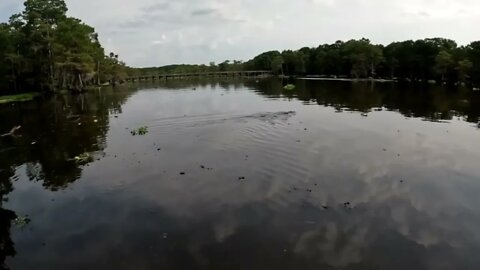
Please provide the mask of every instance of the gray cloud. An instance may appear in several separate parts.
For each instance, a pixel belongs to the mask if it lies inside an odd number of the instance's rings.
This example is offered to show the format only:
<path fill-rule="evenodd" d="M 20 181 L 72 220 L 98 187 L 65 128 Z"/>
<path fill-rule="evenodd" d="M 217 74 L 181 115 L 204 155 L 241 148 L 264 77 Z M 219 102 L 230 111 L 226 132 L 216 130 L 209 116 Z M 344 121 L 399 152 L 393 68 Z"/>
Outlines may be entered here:
<path fill-rule="evenodd" d="M 420 14 L 418 15 L 425 17 L 430 17 L 430 14 L 428 12 L 422 11 L 418 13 Z"/>
<path fill-rule="evenodd" d="M 158 3 L 151 5 L 147 8 L 143 9 L 146 11 L 164 10 L 166 10 L 170 8 L 171 6 L 169 2 L 164 2 L 162 3 Z"/>
<path fill-rule="evenodd" d="M 192 11 L 191 15 L 194 16 L 198 16 L 209 15 L 214 13 L 217 11 L 214 9 L 200 9 Z"/>

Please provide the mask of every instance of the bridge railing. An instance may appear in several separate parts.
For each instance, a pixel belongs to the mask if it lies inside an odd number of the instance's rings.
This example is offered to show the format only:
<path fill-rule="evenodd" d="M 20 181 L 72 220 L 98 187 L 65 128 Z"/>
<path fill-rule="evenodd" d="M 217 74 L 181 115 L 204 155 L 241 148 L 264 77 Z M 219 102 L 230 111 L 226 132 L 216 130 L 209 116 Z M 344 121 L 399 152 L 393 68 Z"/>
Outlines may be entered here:
<path fill-rule="evenodd" d="M 162 78 L 187 77 L 191 77 L 195 76 L 197 77 L 206 76 L 204 77 L 213 76 L 229 76 L 227 75 L 235 76 L 239 76 L 266 75 L 271 74 L 271 71 L 263 70 L 256 70 L 254 71 L 226 71 L 204 72 L 178 73 L 169 73 L 142 75 L 130 76 L 126 78 L 126 81 L 137 80 L 141 80 Z"/>

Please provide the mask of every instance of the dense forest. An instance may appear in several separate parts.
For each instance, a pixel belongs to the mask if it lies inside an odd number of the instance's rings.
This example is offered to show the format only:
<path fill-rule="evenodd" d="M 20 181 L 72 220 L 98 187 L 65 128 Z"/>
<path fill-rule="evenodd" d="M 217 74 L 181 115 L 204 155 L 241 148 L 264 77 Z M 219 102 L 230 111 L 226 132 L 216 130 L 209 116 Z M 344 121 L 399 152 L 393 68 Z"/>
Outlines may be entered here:
<path fill-rule="evenodd" d="M 352 40 L 346 42 L 338 41 L 333 44 L 326 44 L 313 48 L 304 47 L 296 51 L 286 50 L 282 52 L 276 51 L 265 52 L 246 62 L 236 61 L 226 61 L 216 66 L 213 62 L 209 65 L 178 65 L 165 67 L 137 69 L 133 72 L 148 73 L 155 73 L 172 72 L 176 73 L 206 71 L 253 70 L 269 70 L 278 75 L 294 76 L 299 75 L 322 76 L 346 78 L 371 78 L 396 79 L 421 82 L 435 81 L 440 82 L 480 84 L 480 41 L 470 43 L 468 46 L 458 46 L 455 41 L 442 38 L 433 38 L 423 40 L 395 42 L 386 46 L 373 44 L 368 39 Z"/>
<path fill-rule="evenodd" d="M 396 42 L 392 43 L 387 46 L 372 44 L 368 39 L 352 40 L 346 42 L 338 41 L 333 44 L 327 44 L 314 48 L 303 48 L 297 51 L 269 52 L 260 55 L 245 64 L 246 68 L 259 69 L 271 69 L 274 73 L 290 75 L 312 75 L 339 76 L 355 78 L 395 78 L 416 81 L 423 81 L 434 80 L 446 82 L 467 82 L 480 83 L 480 42 L 474 42 L 466 46 L 458 46 L 455 41 L 441 38 L 424 39 L 424 40 Z"/>
<path fill-rule="evenodd" d="M 7 23 L 0 23 L 0 89 L 4 92 L 14 92 L 37 91 L 53 92 L 62 89 L 68 89 L 74 91 L 80 91 L 90 84 L 98 84 L 105 81 L 111 81 L 121 77 L 126 72 L 126 65 L 118 60 L 118 55 L 111 53 L 107 55 L 99 42 L 98 35 L 93 28 L 85 24 L 81 20 L 67 16 L 67 6 L 63 0 L 27 0 L 24 4 L 25 8 L 22 13 L 12 15 Z"/>
<path fill-rule="evenodd" d="M 6 94 L 31 91 L 52 92 L 67 89 L 73 91 L 81 91 L 92 85 L 121 82 L 128 76 L 149 74 L 244 70 L 270 70 L 273 74 L 289 76 L 299 75 L 324 76 L 346 78 L 373 78 L 396 79 L 425 82 L 430 81 L 480 85 L 480 41 L 473 42 L 466 46 L 458 46 L 455 41 L 441 38 L 395 42 L 386 46 L 373 44 L 367 39 L 341 41 L 312 48 L 305 47 L 295 51 L 290 50 L 265 52 L 246 62 L 238 61 L 225 61 L 219 64 L 211 63 L 207 65 L 173 65 L 161 67 L 141 68 L 134 68 L 126 66 L 115 53 L 106 54 L 93 27 L 84 24 L 81 20 L 67 16 L 67 7 L 64 0 L 27 0 L 24 4 L 25 8 L 23 12 L 11 16 L 8 22 L 0 24 L 0 93 Z"/>

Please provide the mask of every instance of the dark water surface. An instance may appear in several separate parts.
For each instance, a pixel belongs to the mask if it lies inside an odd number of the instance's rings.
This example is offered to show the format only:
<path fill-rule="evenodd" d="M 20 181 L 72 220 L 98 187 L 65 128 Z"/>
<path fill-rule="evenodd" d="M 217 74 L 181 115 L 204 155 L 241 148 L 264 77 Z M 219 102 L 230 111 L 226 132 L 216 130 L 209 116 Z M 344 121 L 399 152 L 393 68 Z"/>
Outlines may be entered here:
<path fill-rule="evenodd" d="M 175 81 L 154 85 L 138 85 L 92 92 L 82 96 L 61 96 L 29 103 L 0 106 L 0 133 L 7 133 L 14 125 L 23 125 L 17 137 L 2 137 L 0 143 L 0 260 L 10 269 L 371 269 L 480 269 L 480 131 L 478 125 L 480 113 L 480 93 L 431 87 L 424 89 L 392 84 L 298 81 L 296 91 L 285 93 L 279 80 L 253 81 Z M 87 164 L 78 164 L 74 158 L 86 152 L 95 158 Z M 148 135 L 132 136 L 129 131 L 143 126 L 149 127 Z M 25 227 L 13 221 L 14 215 L 32 219 Z"/>

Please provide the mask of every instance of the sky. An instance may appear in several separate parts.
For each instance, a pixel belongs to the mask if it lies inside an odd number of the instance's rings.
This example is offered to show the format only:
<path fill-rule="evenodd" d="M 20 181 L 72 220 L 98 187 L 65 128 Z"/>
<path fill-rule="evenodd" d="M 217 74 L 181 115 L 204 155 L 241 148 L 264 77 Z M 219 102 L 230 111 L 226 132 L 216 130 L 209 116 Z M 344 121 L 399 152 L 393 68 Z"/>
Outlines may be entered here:
<path fill-rule="evenodd" d="M 312 47 L 341 40 L 368 38 L 375 43 L 387 44 L 393 41 L 439 37 L 451 38 L 463 45 L 480 39 L 480 0 L 474 0 L 66 0 L 69 10 L 69 15 L 79 18 L 96 29 L 107 52 L 114 51 L 129 65 L 138 67 L 185 63 L 194 64 L 207 64 L 211 61 L 220 62 L 227 60 L 249 60 L 260 53 L 271 50 L 298 49 L 305 46 Z M 0 0 L 0 21 L 6 21 L 11 14 L 22 10 L 23 0 Z"/>

